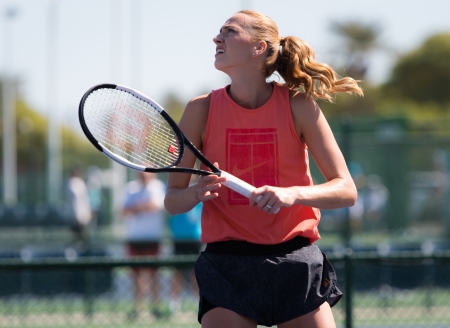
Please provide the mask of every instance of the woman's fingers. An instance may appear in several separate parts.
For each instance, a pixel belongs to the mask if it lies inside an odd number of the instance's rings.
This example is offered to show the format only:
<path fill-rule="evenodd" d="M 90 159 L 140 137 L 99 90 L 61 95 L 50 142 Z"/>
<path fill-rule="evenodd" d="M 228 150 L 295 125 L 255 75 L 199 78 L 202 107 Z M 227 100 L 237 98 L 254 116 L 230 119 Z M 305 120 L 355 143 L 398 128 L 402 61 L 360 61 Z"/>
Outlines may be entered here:
<path fill-rule="evenodd" d="M 197 198 L 201 201 L 206 201 L 218 197 L 218 193 L 213 192 L 221 187 L 221 183 L 227 180 L 223 177 L 219 177 L 215 175 L 210 175 L 208 176 L 203 176 L 199 178 L 196 187 L 196 194 Z"/>
<path fill-rule="evenodd" d="M 269 186 L 265 186 L 260 188 L 256 188 L 252 193 L 249 200 L 251 206 L 257 206 L 261 210 L 269 214 L 277 214 L 282 206 L 287 207 L 293 204 L 289 201 L 283 201 L 288 199 L 284 196 L 288 193 L 286 188 L 273 187 Z"/>
<path fill-rule="evenodd" d="M 268 202 L 271 197 L 271 196 L 268 191 L 269 191 L 269 186 L 263 186 L 265 187 L 256 188 L 251 194 L 249 200 L 250 206 L 256 206 L 260 209 L 262 210 L 263 208 Z"/>

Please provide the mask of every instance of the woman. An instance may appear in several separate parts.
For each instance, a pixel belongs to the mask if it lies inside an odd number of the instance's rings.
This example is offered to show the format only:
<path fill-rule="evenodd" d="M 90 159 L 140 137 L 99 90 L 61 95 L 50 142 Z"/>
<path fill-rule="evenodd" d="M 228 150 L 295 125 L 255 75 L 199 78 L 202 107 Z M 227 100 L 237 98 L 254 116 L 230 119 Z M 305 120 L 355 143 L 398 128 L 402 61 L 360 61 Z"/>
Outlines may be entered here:
<path fill-rule="evenodd" d="M 319 249 L 313 243 L 320 238 L 317 227 L 320 219 L 319 208 L 329 209 L 352 206 L 357 198 L 356 189 L 334 137 L 314 98 L 332 101 L 332 94 L 341 92 L 363 94 L 357 82 L 350 78 L 338 78 L 329 66 L 316 62 L 311 48 L 301 40 L 292 36 L 280 38 L 276 24 L 268 17 L 259 13 L 245 10 L 237 13 L 227 20 L 213 40 L 216 45 L 215 67 L 230 77 L 231 85 L 193 99 L 188 103 L 180 123 L 181 128 L 190 140 L 220 167 L 257 187 L 248 200 L 220 185 L 226 179 L 213 175 L 199 178 L 197 185 L 189 186 L 189 174 L 170 173 L 165 201 L 166 209 L 172 214 L 187 212 L 199 202 L 203 202 L 201 240 L 208 244 L 196 263 L 196 275 L 200 290 L 199 322 L 205 327 L 254 327 L 258 324 L 283 328 L 294 327 L 336 327 L 330 307 L 339 300 L 342 294 L 337 287 L 334 270 Z M 308 150 L 312 155 L 326 180 L 323 184 L 313 185 L 308 166 Z M 284 80 L 286 84 L 267 83 L 266 79 L 276 71 Z M 194 156 L 186 154 L 180 166 L 194 166 Z"/>

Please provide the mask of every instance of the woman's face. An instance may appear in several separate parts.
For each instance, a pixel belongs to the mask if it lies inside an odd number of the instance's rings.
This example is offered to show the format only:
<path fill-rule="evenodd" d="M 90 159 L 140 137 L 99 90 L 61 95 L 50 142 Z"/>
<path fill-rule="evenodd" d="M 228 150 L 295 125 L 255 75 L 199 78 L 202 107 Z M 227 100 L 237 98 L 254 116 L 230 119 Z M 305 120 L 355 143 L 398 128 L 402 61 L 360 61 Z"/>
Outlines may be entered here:
<path fill-rule="evenodd" d="M 229 18 L 221 28 L 219 34 L 212 40 L 216 44 L 215 65 L 216 69 L 220 70 L 226 73 L 231 69 L 247 64 L 252 57 L 252 54 L 258 42 L 253 41 L 249 31 L 249 25 L 251 18 L 244 14 L 236 14 Z"/>

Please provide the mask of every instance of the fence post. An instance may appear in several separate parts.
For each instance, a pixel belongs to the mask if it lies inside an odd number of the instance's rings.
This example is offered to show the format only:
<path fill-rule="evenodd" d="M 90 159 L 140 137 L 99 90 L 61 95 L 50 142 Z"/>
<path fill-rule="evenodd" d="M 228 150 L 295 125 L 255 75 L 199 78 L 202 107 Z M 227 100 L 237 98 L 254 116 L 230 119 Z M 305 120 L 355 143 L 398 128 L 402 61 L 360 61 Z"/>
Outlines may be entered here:
<path fill-rule="evenodd" d="M 428 259 L 421 262 L 424 267 L 425 274 L 424 275 L 424 284 L 425 290 L 424 301 L 424 305 L 428 311 L 429 310 L 433 307 L 434 300 L 432 294 L 432 290 L 435 284 L 435 274 L 436 264 L 432 259 Z"/>
<path fill-rule="evenodd" d="M 351 248 L 347 248 L 345 254 L 345 328 L 353 328 L 353 283 L 354 285 L 353 278 L 353 274 L 352 261 L 351 257 L 353 252 Z"/>
<path fill-rule="evenodd" d="M 94 272 L 87 268 L 84 271 L 84 288 L 85 286 L 84 293 L 85 314 L 89 321 L 91 319 L 93 314 L 94 288 Z"/>

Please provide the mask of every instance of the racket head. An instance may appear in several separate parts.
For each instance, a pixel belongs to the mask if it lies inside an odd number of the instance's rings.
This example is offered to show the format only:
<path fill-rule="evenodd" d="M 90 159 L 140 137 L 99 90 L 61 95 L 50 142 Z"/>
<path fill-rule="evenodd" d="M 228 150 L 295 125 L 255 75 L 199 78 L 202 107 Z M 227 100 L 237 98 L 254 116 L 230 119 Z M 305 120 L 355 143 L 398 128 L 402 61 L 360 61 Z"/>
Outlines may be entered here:
<path fill-rule="evenodd" d="M 184 153 L 184 137 L 177 125 L 158 103 L 145 95 L 133 89 L 114 84 L 100 84 L 89 89 L 82 97 L 79 107 L 79 120 L 83 131 L 90 142 L 98 149 L 114 160 L 124 165 L 137 170 L 153 172 L 169 171 L 181 161 Z"/>

